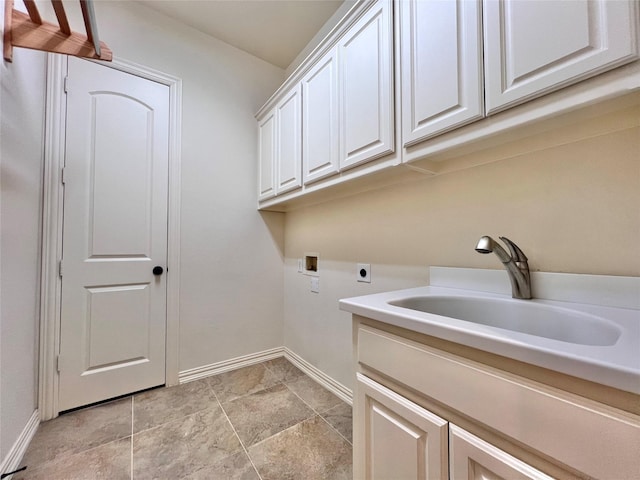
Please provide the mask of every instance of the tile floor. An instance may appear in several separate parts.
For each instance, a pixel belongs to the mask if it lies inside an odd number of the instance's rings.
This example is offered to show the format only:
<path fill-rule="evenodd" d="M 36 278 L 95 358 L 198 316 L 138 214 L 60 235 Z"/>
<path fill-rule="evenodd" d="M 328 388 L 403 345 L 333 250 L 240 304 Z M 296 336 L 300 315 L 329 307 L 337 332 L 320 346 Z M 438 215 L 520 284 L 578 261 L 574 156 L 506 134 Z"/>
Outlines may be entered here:
<path fill-rule="evenodd" d="M 156 389 L 64 415 L 41 424 L 21 463 L 28 469 L 14 476 L 13 480 L 183 479 L 220 480 L 351 479 L 351 407 L 320 386 L 284 358 L 269 361 L 174 387 Z"/>

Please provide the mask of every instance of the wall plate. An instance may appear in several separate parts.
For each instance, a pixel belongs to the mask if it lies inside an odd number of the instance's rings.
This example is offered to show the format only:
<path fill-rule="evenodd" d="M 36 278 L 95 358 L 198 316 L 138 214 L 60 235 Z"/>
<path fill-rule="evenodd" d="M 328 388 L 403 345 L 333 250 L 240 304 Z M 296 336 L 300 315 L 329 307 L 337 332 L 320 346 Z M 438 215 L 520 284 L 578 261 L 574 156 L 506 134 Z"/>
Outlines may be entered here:
<path fill-rule="evenodd" d="M 356 273 L 357 281 L 365 283 L 371 283 L 371 264 L 357 263 Z"/>

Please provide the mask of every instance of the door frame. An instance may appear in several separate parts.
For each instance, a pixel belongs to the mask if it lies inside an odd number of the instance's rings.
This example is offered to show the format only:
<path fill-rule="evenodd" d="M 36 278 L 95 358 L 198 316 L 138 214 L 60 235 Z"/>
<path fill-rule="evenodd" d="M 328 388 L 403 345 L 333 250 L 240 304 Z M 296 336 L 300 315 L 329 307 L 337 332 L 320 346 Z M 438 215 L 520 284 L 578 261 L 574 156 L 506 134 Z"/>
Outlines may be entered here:
<path fill-rule="evenodd" d="M 61 300 L 62 280 L 59 274 L 59 266 L 62 255 L 63 211 L 62 166 L 65 158 L 66 108 L 65 80 L 68 61 L 67 56 L 48 53 L 47 57 L 45 122 L 44 131 L 44 168 L 42 222 L 42 240 L 38 392 L 38 407 L 41 421 L 58 417 L 59 374 L 57 364 L 60 342 Z M 167 386 L 179 384 L 179 319 L 180 263 L 181 132 L 182 96 L 182 79 L 123 59 L 114 57 L 111 63 L 96 62 L 106 67 L 111 68 L 159 83 L 169 87 L 169 143 L 168 224 L 167 279 L 167 300 L 165 382 Z"/>

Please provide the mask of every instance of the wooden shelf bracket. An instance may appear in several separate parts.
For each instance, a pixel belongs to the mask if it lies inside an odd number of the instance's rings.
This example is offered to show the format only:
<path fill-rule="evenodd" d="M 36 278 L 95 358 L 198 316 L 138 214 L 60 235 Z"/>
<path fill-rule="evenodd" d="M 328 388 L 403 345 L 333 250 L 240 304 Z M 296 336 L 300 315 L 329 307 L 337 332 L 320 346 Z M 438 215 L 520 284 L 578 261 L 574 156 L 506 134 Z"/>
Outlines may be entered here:
<path fill-rule="evenodd" d="M 87 58 L 91 58 L 108 61 L 112 61 L 112 52 L 107 45 L 99 40 L 95 14 L 92 0 L 79 0 L 83 16 L 87 36 L 71 31 L 64 8 L 62 0 L 51 0 L 58 21 L 58 25 L 42 20 L 39 13 L 34 0 L 23 0 L 28 13 L 26 14 L 13 8 L 15 0 L 6 0 L 4 17 L 3 54 L 5 60 L 11 62 L 13 55 L 13 47 L 20 47 Z"/>

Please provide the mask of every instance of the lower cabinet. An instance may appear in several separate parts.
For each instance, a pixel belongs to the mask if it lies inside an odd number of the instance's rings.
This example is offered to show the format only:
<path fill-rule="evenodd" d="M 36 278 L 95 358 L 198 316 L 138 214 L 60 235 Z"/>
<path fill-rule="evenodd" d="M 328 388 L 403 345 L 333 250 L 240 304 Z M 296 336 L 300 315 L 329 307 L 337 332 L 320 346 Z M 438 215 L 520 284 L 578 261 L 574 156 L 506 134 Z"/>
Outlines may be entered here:
<path fill-rule="evenodd" d="M 548 480 L 552 478 L 472 434 L 425 409 L 386 387 L 358 373 L 354 413 L 354 480 L 426 480 L 447 479 L 474 480 L 529 479 Z"/>
<path fill-rule="evenodd" d="M 500 480 L 504 479 L 521 480 L 530 479 L 549 480 L 553 478 L 536 469 L 461 428 L 453 424 L 449 424 L 449 443 L 450 455 L 449 460 L 450 478 L 464 480 Z"/>
<path fill-rule="evenodd" d="M 354 479 L 391 479 L 398 480 L 421 479 L 448 479 L 447 461 L 448 457 L 447 421 L 426 410 L 394 392 L 358 373 L 354 415 Z"/>

